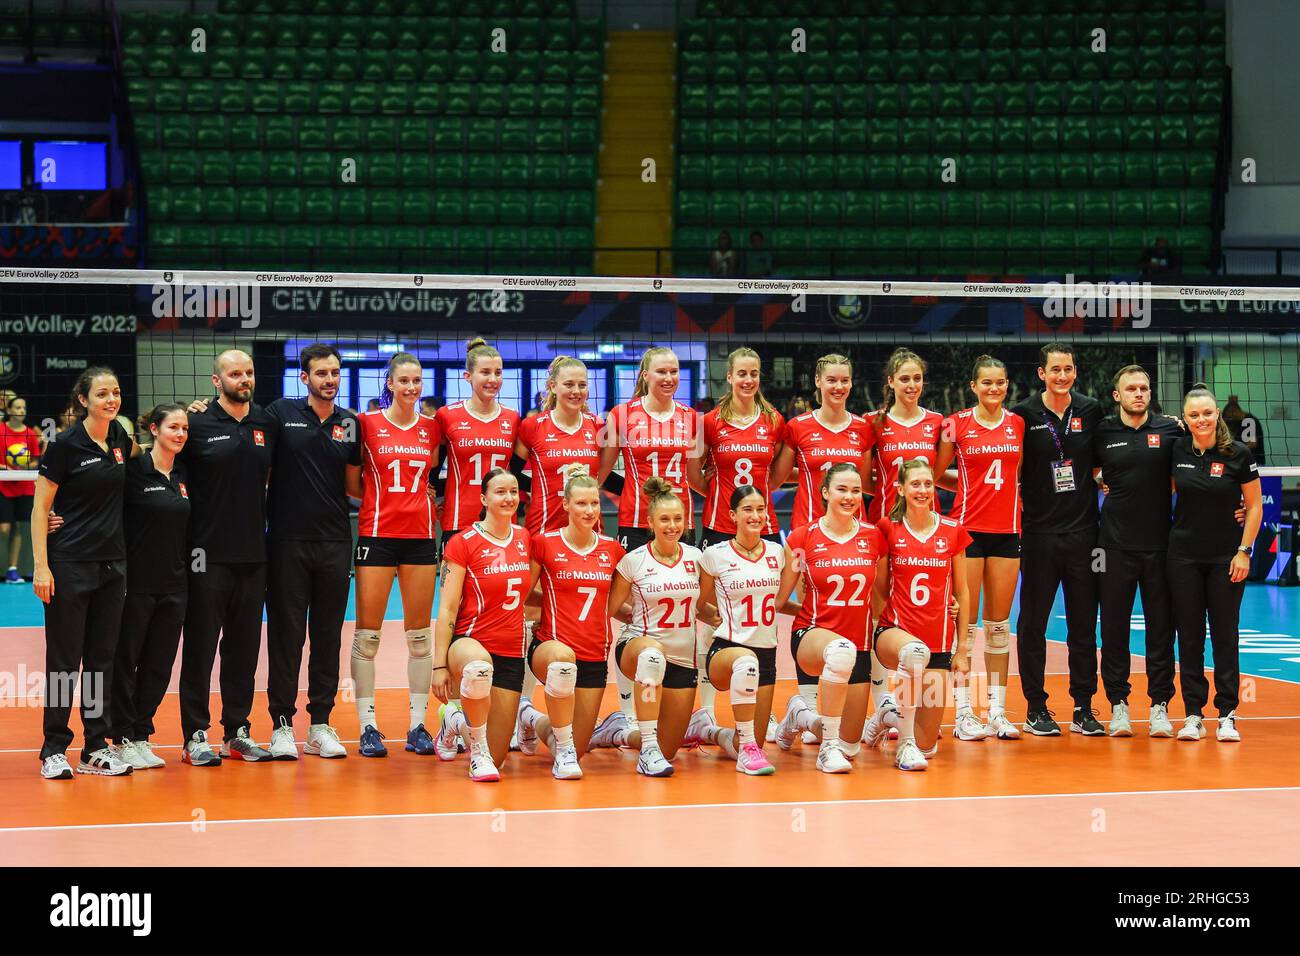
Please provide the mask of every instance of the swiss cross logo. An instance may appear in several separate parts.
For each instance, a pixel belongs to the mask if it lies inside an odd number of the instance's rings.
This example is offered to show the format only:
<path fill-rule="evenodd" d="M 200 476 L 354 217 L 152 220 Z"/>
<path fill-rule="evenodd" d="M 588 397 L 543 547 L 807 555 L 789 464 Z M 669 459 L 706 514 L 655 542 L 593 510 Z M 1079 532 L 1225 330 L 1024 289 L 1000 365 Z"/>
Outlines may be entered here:
<path fill-rule="evenodd" d="M 768 555 L 766 558 L 766 563 L 769 568 L 774 570 L 778 569 L 778 562 L 776 557 L 772 555 Z"/>
<path fill-rule="evenodd" d="M 1015 430 L 1012 426 L 1008 425 L 1005 428 L 1005 433 L 1008 438 L 1014 438 L 1016 433 L 1015 434 Z"/>
<path fill-rule="evenodd" d="M 502 418 L 504 419 L 500 423 L 502 432 L 507 434 L 511 432 L 512 428 L 512 424 L 510 420 Z"/>
<path fill-rule="evenodd" d="M 1147 434 L 1147 441 L 1148 447 L 1155 448 L 1159 448 L 1161 445 L 1161 436 L 1158 434 Z"/>
<path fill-rule="evenodd" d="M 188 493 L 186 485 L 184 482 L 179 482 L 179 490 L 182 497 L 188 499 Z"/>
<path fill-rule="evenodd" d="M 856 433 L 850 432 L 848 436 L 849 441 L 855 444 L 859 443 L 859 437 Z"/>
<path fill-rule="evenodd" d="M 418 439 L 421 441 L 426 441 L 428 438 L 428 434 L 427 430 L 423 428 L 420 428 L 417 430 L 418 434 Z"/>
<path fill-rule="evenodd" d="M 756 433 L 759 438 L 765 438 L 768 433 L 766 426 L 760 423 L 756 429 Z"/>
<path fill-rule="evenodd" d="M 597 556 L 599 564 L 607 566 L 610 562 L 610 555 L 604 551 L 600 551 Z"/>
<path fill-rule="evenodd" d="M 1224 464 L 1221 462 L 1212 462 L 1210 470 L 1211 477 L 1221 477 L 1224 473 Z"/>
<path fill-rule="evenodd" d="M 685 560 L 684 565 L 686 572 L 691 574 L 695 574 L 696 572 L 695 562 L 692 560 Z"/>
<path fill-rule="evenodd" d="M 259 429 L 253 429 L 253 438 L 256 446 L 265 446 L 265 441 L 264 432 Z"/>
<path fill-rule="evenodd" d="M 124 458 L 122 450 L 116 447 L 113 450 L 116 462 L 120 464 L 124 463 Z"/>
<path fill-rule="evenodd" d="M 870 553 L 870 542 L 864 538 L 858 538 L 856 541 L 857 551 L 864 553 Z"/>
<path fill-rule="evenodd" d="M 931 424 L 924 424 L 922 427 L 922 432 L 925 437 L 929 438 L 933 436 L 934 426 Z"/>
<path fill-rule="evenodd" d="M 945 553 L 948 547 L 948 543 L 946 539 L 942 538 L 936 538 L 935 543 L 935 551 L 938 553 Z"/>
<path fill-rule="evenodd" d="M 518 552 L 522 555 L 527 553 L 526 549 L 522 541 L 516 541 L 516 545 Z"/>
<path fill-rule="evenodd" d="M 1070 421 L 1070 432 L 1082 432 L 1082 421 L 1080 417 L 1072 417 Z"/>
<path fill-rule="evenodd" d="M 344 441 L 344 428 L 340 425 L 334 425 L 332 431 L 332 438 L 336 441 Z"/>

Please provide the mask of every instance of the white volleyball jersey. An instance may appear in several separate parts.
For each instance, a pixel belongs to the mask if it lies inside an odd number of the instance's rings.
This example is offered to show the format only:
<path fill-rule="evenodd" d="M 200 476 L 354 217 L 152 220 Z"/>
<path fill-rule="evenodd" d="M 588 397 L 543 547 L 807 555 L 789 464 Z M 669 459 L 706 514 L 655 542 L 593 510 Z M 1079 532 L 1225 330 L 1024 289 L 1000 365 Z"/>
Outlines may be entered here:
<path fill-rule="evenodd" d="M 722 621 L 714 636 L 735 643 L 757 648 L 772 648 L 777 646 L 776 610 L 775 603 L 784 563 L 783 545 L 760 538 L 763 547 L 754 558 L 747 557 L 732 540 L 706 547 L 701 558 L 701 567 L 715 579 L 716 605 Z"/>
<path fill-rule="evenodd" d="M 681 544 L 679 558 L 671 565 L 665 564 L 651 554 L 652 542 L 626 553 L 617 566 L 618 573 L 631 583 L 632 621 L 624 628 L 621 641 L 645 635 L 655 638 L 662 644 L 669 661 L 682 666 L 695 668 L 696 614 L 700 591 L 699 584 L 701 552 L 693 546 Z"/>

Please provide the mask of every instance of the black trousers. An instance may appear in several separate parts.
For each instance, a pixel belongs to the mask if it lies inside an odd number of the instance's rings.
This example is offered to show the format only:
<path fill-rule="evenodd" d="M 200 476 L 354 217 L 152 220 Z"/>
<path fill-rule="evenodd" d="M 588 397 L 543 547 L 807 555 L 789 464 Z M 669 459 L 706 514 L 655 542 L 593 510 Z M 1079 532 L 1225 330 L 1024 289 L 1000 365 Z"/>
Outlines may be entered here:
<path fill-rule="evenodd" d="M 1200 562 L 1183 559 L 1171 551 L 1167 560 L 1167 578 L 1173 601 L 1173 616 L 1178 635 L 1180 685 L 1187 715 L 1201 715 L 1208 698 L 1208 684 L 1204 672 L 1204 652 L 1207 616 L 1214 660 L 1215 706 L 1220 716 L 1235 710 L 1239 702 L 1239 612 L 1246 582 L 1234 583 L 1230 581 L 1228 561 Z"/>
<path fill-rule="evenodd" d="M 1020 604 L 1016 627 L 1018 662 L 1023 692 L 1030 712 L 1046 708 L 1048 697 L 1045 688 L 1046 632 L 1058 586 L 1063 590 L 1067 623 L 1067 645 L 1070 694 L 1076 706 L 1088 707 L 1097 687 L 1097 625 L 1098 605 L 1096 576 L 1091 566 L 1098 532 L 1094 529 L 1064 534 L 1027 532 L 1022 535 Z"/>
<path fill-rule="evenodd" d="M 291 724 L 296 710 L 296 700 L 305 638 L 311 637 L 308 670 L 308 711 L 312 724 L 329 722 L 338 687 L 341 633 L 348 598 L 351 557 L 351 541 L 336 541 L 271 541 L 267 585 L 268 710 L 274 727 L 282 716 Z"/>
<path fill-rule="evenodd" d="M 179 647 L 187 600 L 187 591 L 156 594 L 127 592 L 122 618 L 121 634 L 115 659 L 112 698 L 112 737 L 119 744 L 123 739 L 147 741 L 155 731 L 153 719 L 165 696 Z"/>
<path fill-rule="evenodd" d="M 1174 640 L 1165 551 L 1133 551 L 1106 549 L 1104 571 L 1100 574 L 1101 674 L 1107 698 L 1112 705 L 1127 700 L 1132 688 L 1129 681 L 1131 663 L 1130 634 L 1135 594 L 1140 589 L 1145 627 L 1146 669 L 1149 698 L 1152 704 L 1166 704 L 1174 697 Z"/>
<path fill-rule="evenodd" d="M 188 602 L 185 619 L 180 684 L 182 728 L 186 741 L 198 730 L 207 730 L 210 724 L 209 699 L 212 671 L 219 645 L 221 657 L 220 683 L 224 740 L 234 738 L 241 727 L 247 728 L 253 700 L 255 675 L 261 639 L 261 624 L 266 575 L 266 563 L 209 563 L 203 572 L 190 572 Z"/>
<path fill-rule="evenodd" d="M 55 590 L 49 603 L 44 606 L 46 650 L 43 727 L 44 739 L 40 759 L 64 753 L 75 738 L 69 723 L 75 689 L 81 684 L 80 712 L 84 733 L 84 755 L 103 747 L 112 729 L 111 700 L 114 660 L 117 649 L 126 585 L 126 560 L 103 562 L 50 562 Z"/>

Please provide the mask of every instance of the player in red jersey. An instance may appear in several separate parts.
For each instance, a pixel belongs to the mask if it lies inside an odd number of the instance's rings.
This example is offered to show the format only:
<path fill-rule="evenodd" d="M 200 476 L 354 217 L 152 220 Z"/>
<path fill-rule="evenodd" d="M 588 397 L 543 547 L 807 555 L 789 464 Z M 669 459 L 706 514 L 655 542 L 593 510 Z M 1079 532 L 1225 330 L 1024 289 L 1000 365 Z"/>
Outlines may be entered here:
<path fill-rule="evenodd" d="M 919 405 L 923 391 L 926 364 L 920 356 L 905 348 L 898 348 L 891 356 L 885 368 L 882 406 L 873 417 L 875 441 L 872 451 L 873 482 L 879 492 L 870 503 L 868 519 L 874 524 L 891 511 L 897 496 L 897 478 L 900 464 L 919 458 L 935 467 L 944 416 Z"/>
<path fill-rule="evenodd" d="M 363 464 L 347 468 L 348 493 L 363 500 L 358 519 L 358 542 L 355 554 L 356 623 L 351 655 L 351 670 L 361 731 L 360 754 L 370 757 L 386 757 L 385 740 L 375 724 L 375 660 L 379 647 L 381 626 L 395 576 L 400 589 L 407 646 L 411 720 L 405 749 L 424 755 L 434 752 L 432 740 L 424 725 L 430 686 L 432 659 L 430 620 L 437 557 L 433 512 L 428 488 L 436 460 L 438 437 L 436 423 L 416 411 L 422 388 L 422 369 L 416 356 L 401 351 L 390 358 L 380 410 L 359 415 Z"/>
<path fill-rule="evenodd" d="M 888 555 L 877 573 L 873 603 L 879 621 L 873 637 L 873 654 L 886 668 L 896 669 L 902 685 L 901 695 L 903 712 L 895 765 L 903 771 L 922 771 L 937 750 L 937 739 L 947 697 L 946 672 L 968 673 L 972 639 L 966 627 L 971 615 L 964 552 L 971 539 L 957 521 L 940 515 L 934 506 L 935 486 L 932 464 L 918 457 L 900 465 L 890 515 L 877 523 Z M 884 724 L 873 717 L 864 733 L 864 743 L 875 747 L 884 737 Z M 955 623 L 948 604 L 955 595 L 959 607 Z"/>
<path fill-rule="evenodd" d="M 867 712 L 870 662 L 867 646 L 871 615 L 870 596 L 877 565 L 885 550 L 878 529 L 860 520 L 862 486 L 856 465 L 841 461 L 824 473 L 821 489 L 826 505 L 825 515 L 797 530 L 786 541 L 785 566 L 775 606 L 796 612 L 790 643 L 798 664 L 808 674 L 818 674 L 818 712 L 811 709 L 800 694 L 792 696 L 775 738 L 778 746 L 787 751 L 801 730 L 822 737 L 816 767 L 826 773 L 842 773 L 850 771 L 844 740 L 859 741 Z M 786 604 L 798 585 L 803 587 L 802 602 L 790 609 Z"/>
<path fill-rule="evenodd" d="M 553 775 L 558 779 L 580 779 L 579 759 L 587 750 L 607 682 L 607 665 L 611 643 L 607 606 L 614 573 L 625 552 L 617 541 L 601 534 L 601 491 L 595 476 L 583 474 L 568 479 L 561 504 L 568 519 L 566 526 L 531 537 L 533 585 L 540 583 L 542 616 L 527 652 L 531 671 L 545 687 L 546 715 L 525 699 L 521 701 L 519 723 L 528 731 L 546 741 L 554 756 Z"/>
<path fill-rule="evenodd" d="M 433 691 L 443 703 L 440 716 L 448 734 L 460 734 L 468 745 L 471 781 L 493 782 L 499 779 L 499 768 L 509 751 L 509 743 L 517 718 L 525 668 L 523 640 L 524 602 L 530 590 L 530 543 L 527 531 L 513 524 L 519 504 L 518 480 L 504 468 L 492 468 L 481 481 L 481 518 L 449 541 L 444 554 L 444 568 L 435 635 Z M 458 689 L 462 707 L 452 709 L 453 689 Z"/>
<path fill-rule="evenodd" d="M 1020 566 L 1020 505 L 1019 476 L 1025 431 L 1024 419 L 1003 407 L 1008 388 L 1007 370 L 1003 361 L 984 354 L 976 360 L 970 385 L 979 403 L 944 420 L 936 471 L 942 473 L 956 456 L 958 467 L 958 489 L 950 515 L 971 535 L 966 564 L 972 611 L 969 628 L 975 632 L 974 614 L 980 607 L 981 589 L 985 592 L 983 623 L 986 665 L 989 675 L 989 724 L 981 725 L 969 704 L 969 689 L 961 678 L 956 679 L 956 737 L 960 740 L 980 740 L 992 733 L 1003 740 L 1018 739 L 1021 733 L 1005 714 L 1010 642 L 1009 616 Z"/>

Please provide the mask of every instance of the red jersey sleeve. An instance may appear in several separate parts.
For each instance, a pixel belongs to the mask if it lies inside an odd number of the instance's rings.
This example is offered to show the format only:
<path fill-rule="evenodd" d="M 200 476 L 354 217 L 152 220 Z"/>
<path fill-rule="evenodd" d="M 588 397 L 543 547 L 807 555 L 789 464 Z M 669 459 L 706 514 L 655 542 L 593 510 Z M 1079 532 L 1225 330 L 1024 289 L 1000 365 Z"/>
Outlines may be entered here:
<path fill-rule="evenodd" d="M 465 541 L 465 536 L 461 534 L 453 537 L 445 546 L 443 550 L 443 560 L 467 568 L 470 558 Z"/>

